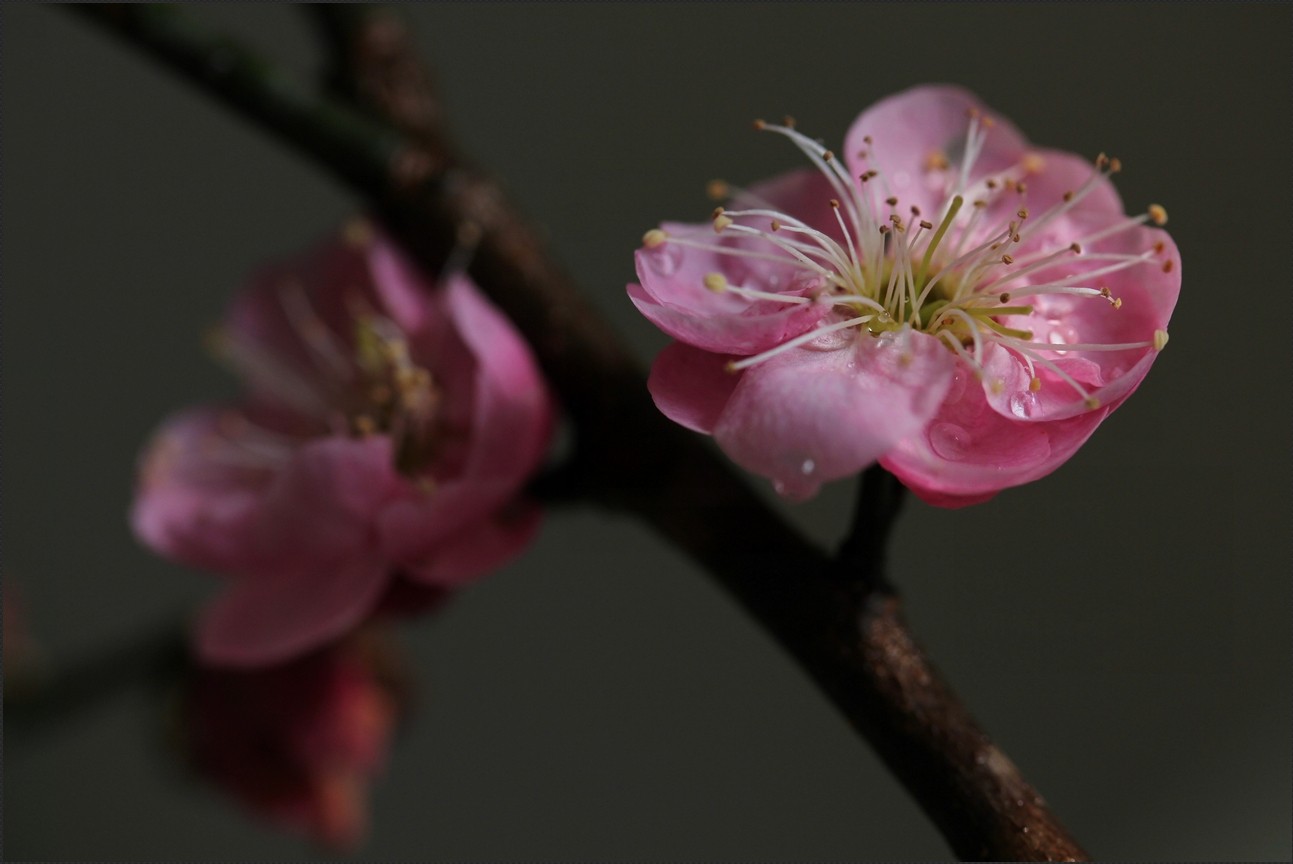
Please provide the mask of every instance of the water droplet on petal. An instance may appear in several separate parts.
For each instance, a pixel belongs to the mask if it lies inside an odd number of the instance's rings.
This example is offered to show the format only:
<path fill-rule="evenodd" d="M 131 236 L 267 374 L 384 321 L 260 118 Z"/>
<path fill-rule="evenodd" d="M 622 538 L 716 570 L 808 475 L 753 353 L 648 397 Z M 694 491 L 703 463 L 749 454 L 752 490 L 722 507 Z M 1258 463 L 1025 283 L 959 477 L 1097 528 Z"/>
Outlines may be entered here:
<path fill-rule="evenodd" d="M 801 464 L 800 469 L 801 473 L 806 476 L 810 476 L 816 471 L 816 465 L 813 459 L 805 459 Z"/>
<path fill-rule="evenodd" d="M 682 247 L 666 242 L 660 246 L 647 252 L 644 257 L 653 271 L 663 277 L 670 277 L 676 273 L 681 263 L 684 253 Z"/>
<path fill-rule="evenodd" d="M 1009 407 L 1012 414 L 1017 417 L 1022 418 L 1026 418 L 1030 417 L 1037 406 L 1039 401 L 1036 395 L 1030 392 L 1019 392 L 1012 395 L 1009 400 Z"/>
<path fill-rule="evenodd" d="M 933 425 L 928 433 L 931 446 L 936 453 L 943 458 L 952 461 L 958 461 L 963 459 L 972 441 L 971 437 L 965 429 L 955 424 L 940 422 Z"/>

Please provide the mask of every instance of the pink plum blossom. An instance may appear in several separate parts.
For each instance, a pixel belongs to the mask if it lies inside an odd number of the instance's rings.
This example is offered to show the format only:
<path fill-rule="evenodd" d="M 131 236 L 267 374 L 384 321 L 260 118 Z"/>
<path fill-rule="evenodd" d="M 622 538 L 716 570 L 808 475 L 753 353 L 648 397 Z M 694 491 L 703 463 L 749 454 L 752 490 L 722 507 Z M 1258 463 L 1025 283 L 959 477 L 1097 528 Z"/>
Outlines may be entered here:
<path fill-rule="evenodd" d="M 367 832 L 368 788 L 383 769 L 393 732 L 407 704 L 406 677 L 399 655 L 378 634 L 368 628 L 283 664 L 246 669 L 198 666 L 186 683 L 179 704 L 178 728 L 185 755 L 193 768 L 229 793 L 254 814 L 284 828 L 303 832 L 327 847 L 341 851 L 353 849 Z"/>
<path fill-rule="evenodd" d="M 209 663 L 253 665 L 284 661 L 350 630 L 380 606 L 409 606 L 410 595 L 434 595 L 472 580 L 518 554 L 537 529 L 538 511 L 518 501 L 518 492 L 545 456 L 552 426 L 553 406 L 535 363 L 520 335 L 463 275 L 454 275 L 433 287 L 379 232 L 358 223 L 299 258 L 263 270 L 233 303 L 222 328 L 212 337 L 212 349 L 245 377 L 249 393 L 238 403 L 193 408 L 167 420 L 144 452 L 131 519 L 135 534 L 150 548 L 178 562 L 226 575 L 230 585 L 200 616 L 197 640 L 201 656 Z"/>
<path fill-rule="evenodd" d="M 877 460 L 928 503 L 954 507 L 986 500 L 1002 489 L 1040 478 L 1059 467 L 1137 387 L 1167 340 L 1167 324 L 1180 290 L 1181 263 L 1158 204 L 1129 217 L 1109 179 L 1121 164 L 1102 155 L 1092 163 L 1065 152 L 1033 147 L 1014 127 L 961 88 L 924 85 L 880 101 L 854 121 L 839 155 L 795 130 L 793 122 L 755 125 L 793 141 L 814 166 L 743 190 L 716 184 L 724 201 L 705 225 L 665 224 L 647 233 L 635 259 L 640 284 L 628 285 L 629 297 L 643 314 L 675 340 L 654 362 L 648 386 L 659 409 L 674 421 L 708 435 L 739 465 L 772 479 L 779 492 L 795 500 L 810 497 L 827 481 L 851 475 Z"/>

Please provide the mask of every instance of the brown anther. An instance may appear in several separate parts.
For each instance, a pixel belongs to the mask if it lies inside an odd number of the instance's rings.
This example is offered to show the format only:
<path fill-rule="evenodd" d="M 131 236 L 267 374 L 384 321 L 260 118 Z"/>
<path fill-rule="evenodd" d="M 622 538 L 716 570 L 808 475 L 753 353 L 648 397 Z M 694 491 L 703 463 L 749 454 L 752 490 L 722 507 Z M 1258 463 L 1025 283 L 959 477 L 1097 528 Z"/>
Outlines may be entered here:
<path fill-rule="evenodd" d="M 782 226 L 782 224 L 779 220 L 773 219 L 770 224 L 771 230 L 775 232 L 779 230 Z"/>
<path fill-rule="evenodd" d="M 1151 204 L 1148 208 L 1148 213 L 1152 221 L 1157 225 L 1162 225 L 1166 224 L 1168 217 L 1166 209 L 1162 206 L 1157 204 Z"/>
<path fill-rule="evenodd" d="M 1170 259 L 1164 261 L 1161 269 L 1163 273 L 1170 273 L 1173 269 L 1173 261 Z"/>
<path fill-rule="evenodd" d="M 715 207 L 711 212 L 710 219 L 716 219 L 725 213 L 725 208 L 721 205 Z"/>
<path fill-rule="evenodd" d="M 1112 157 L 1109 161 L 1109 173 L 1114 174 L 1120 172 L 1122 169 L 1122 163 L 1118 158 Z"/>
<path fill-rule="evenodd" d="M 979 117 L 981 113 L 977 107 L 970 106 L 966 110 L 966 117 L 971 119 Z"/>
<path fill-rule="evenodd" d="M 1017 212 L 1017 216 L 1022 220 L 1028 218 L 1028 210 L 1025 208 L 1020 208 Z"/>
<path fill-rule="evenodd" d="M 761 131 L 765 129 L 767 125 L 765 120 L 759 119 L 755 119 L 753 123 L 754 128 Z"/>
<path fill-rule="evenodd" d="M 788 128 L 794 129 L 796 125 L 796 121 L 794 117 L 790 115 L 785 115 L 783 118 L 783 125 Z"/>
<path fill-rule="evenodd" d="M 1105 153 L 1101 152 L 1096 158 L 1095 165 L 1098 169 L 1103 169 L 1108 165 L 1109 159 Z"/>
<path fill-rule="evenodd" d="M 903 225 L 901 217 L 896 214 L 891 214 L 890 218 L 890 222 L 896 227 Z"/>
<path fill-rule="evenodd" d="M 982 126 L 986 129 L 990 129 L 994 127 L 996 121 L 992 117 L 988 116 L 983 116 L 981 120 Z"/>
<path fill-rule="evenodd" d="M 1003 254 L 1001 258 L 1002 263 L 1007 264 L 1007 265 L 1012 264 L 1014 260 L 1013 257 L 1008 254 Z"/>
<path fill-rule="evenodd" d="M 1011 241 L 1015 243 L 1021 242 L 1021 236 L 1018 232 L 1011 234 Z"/>
<path fill-rule="evenodd" d="M 377 431 L 377 425 L 374 419 L 370 416 L 361 414 L 355 417 L 352 422 L 355 430 L 359 435 L 368 436 L 375 434 Z"/>
<path fill-rule="evenodd" d="M 1162 241 L 1157 241 L 1152 248 L 1155 254 L 1161 254 L 1165 249 L 1165 243 Z"/>
<path fill-rule="evenodd" d="M 1069 249 L 1075 254 L 1082 254 L 1082 248 L 1080 244 L 1075 242 L 1070 245 Z"/>
<path fill-rule="evenodd" d="M 1022 195 L 1026 193 L 1027 189 L 1027 184 L 1023 181 L 1015 181 L 1014 188 L 1016 193 Z"/>
<path fill-rule="evenodd" d="M 986 188 L 990 190 L 994 190 L 997 188 L 998 184 L 997 180 L 994 178 L 990 178 L 985 181 Z"/>
<path fill-rule="evenodd" d="M 919 207 L 915 205 L 910 206 L 910 211 L 913 217 L 918 217 L 921 215 L 921 211 Z"/>
<path fill-rule="evenodd" d="M 932 230 L 934 226 L 932 223 L 927 220 L 920 220 L 919 224 L 922 229 L 928 230 Z"/>
<path fill-rule="evenodd" d="M 840 200 L 832 198 L 829 202 L 830 206 L 834 209 L 838 209 L 840 206 Z"/>
<path fill-rule="evenodd" d="M 1042 380 L 1035 376 L 1030 379 L 1029 386 L 1029 390 L 1034 393 L 1039 392 L 1042 386 Z"/>
<path fill-rule="evenodd" d="M 730 189 L 728 184 L 724 181 L 720 179 L 715 179 L 710 181 L 706 186 L 706 192 L 708 197 L 712 200 L 719 201 L 727 199 L 730 194 Z"/>
<path fill-rule="evenodd" d="M 869 135 L 865 135 L 863 138 L 864 143 L 869 146 L 873 144 L 873 138 Z"/>
<path fill-rule="evenodd" d="M 1107 299 L 1111 298 L 1111 289 L 1107 286 L 1101 286 L 1099 289 L 1100 296 L 1101 296 Z"/>
<path fill-rule="evenodd" d="M 878 226 L 878 230 L 882 235 L 886 235 L 890 233 L 890 229 L 888 225 L 882 224 Z"/>
<path fill-rule="evenodd" d="M 856 151 L 856 158 L 861 159 L 867 159 L 867 150 L 863 149 Z"/>
<path fill-rule="evenodd" d="M 1063 202 L 1071 202 L 1075 196 L 1075 192 L 1072 190 L 1068 190 L 1063 193 L 1062 198 Z"/>
<path fill-rule="evenodd" d="M 833 151 L 827 150 L 822 153 L 822 159 L 826 162 L 830 162 L 834 157 Z"/>
<path fill-rule="evenodd" d="M 899 200 L 896 196 L 892 196 L 885 199 L 885 203 L 891 206 L 897 206 Z"/>
<path fill-rule="evenodd" d="M 945 170 L 951 166 L 947 156 L 942 151 L 936 150 L 931 152 L 925 157 L 924 166 L 926 171 L 930 171 Z"/>
<path fill-rule="evenodd" d="M 388 385 L 379 383 L 372 387 L 369 392 L 369 398 L 375 404 L 380 406 L 388 404 L 392 400 L 393 396 L 391 389 Z"/>
<path fill-rule="evenodd" d="M 972 202 L 972 206 L 979 208 L 983 208 L 987 206 L 986 200 L 981 199 L 977 199 Z"/>
<path fill-rule="evenodd" d="M 1002 292 L 999 296 L 999 303 L 1003 305 L 1007 304 L 1009 302 L 1011 295 L 1007 292 Z"/>

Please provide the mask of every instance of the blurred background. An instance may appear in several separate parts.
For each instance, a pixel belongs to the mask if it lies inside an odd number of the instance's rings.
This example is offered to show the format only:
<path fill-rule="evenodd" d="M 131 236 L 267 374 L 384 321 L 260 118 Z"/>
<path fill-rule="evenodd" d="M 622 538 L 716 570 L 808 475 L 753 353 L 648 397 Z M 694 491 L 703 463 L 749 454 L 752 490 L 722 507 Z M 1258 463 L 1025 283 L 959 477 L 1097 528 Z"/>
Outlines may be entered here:
<path fill-rule="evenodd" d="M 710 178 L 746 183 L 802 164 L 785 141 L 751 132 L 752 118 L 794 113 L 801 129 L 838 146 L 852 118 L 876 99 L 921 82 L 965 84 L 1040 144 L 1123 159 L 1118 185 L 1129 209 L 1166 204 L 1185 273 L 1170 344 L 1140 391 L 1056 475 L 969 510 L 948 513 L 911 502 L 894 539 L 893 568 L 915 630 L 982 722 L 1092 853 L 1106 859 L 1289 859 L 1293 649 L 1290 624 L 1290 344 L 1283 311 L 1292 216 L 1291 6 L 1228 4 L 459 4 L 425 4 L 406 10 L 438 76 L 452 129 L 549 234 L 553 249 L 646 361 L 666 343 L 624 297 L 641 232 L 662 220 L 701 220 Z M 389 860 L 584 859 L 940 859 L 950 854 L 930 824 L 800 671 L 689 561 L 634 522 L 585 509 L 553 513 L 529 554 L 401 634 L 415 664 L 419 705 L 374 793 L 372 834 L 359 856 Z M 83 21 L 53 7 L 2 5 L 3 580 L 20 591 L 27 625 L 51 669 L 101 655 L 190 613 L 218 583 L 155 558 L 134 543 L 125 523 L 137 451 L 161 417 L 180 406 L 235 394 L 236 382 L 204 354 L 199 339 L 254 265 L 298 250 L 354 213 L 359 203 L 331 179 Z M 4 838 L 9 859 L 309 859 L 319 852 L 303 841 L 247 818 L 229 799 L 185 774 L 166 746 L 159 694 L 130 686 L 49 728 L 10 729 L 4 740 Z M 307 81 L 323 68 L 311 21 L 297 7 L 208 3 L 186 11 L 276 57 Z M 838 483 L 808 505 L 778 507 L 823 545 L 836 543 L 848 518 L 852 488 Z"/>

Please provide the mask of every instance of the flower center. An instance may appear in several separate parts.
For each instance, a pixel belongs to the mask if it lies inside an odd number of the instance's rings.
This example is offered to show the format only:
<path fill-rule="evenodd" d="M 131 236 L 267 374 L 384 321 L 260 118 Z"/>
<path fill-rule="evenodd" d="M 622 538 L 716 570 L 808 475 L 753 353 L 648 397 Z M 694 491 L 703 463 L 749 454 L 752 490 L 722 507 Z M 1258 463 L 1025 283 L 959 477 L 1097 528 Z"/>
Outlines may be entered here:
<path fill-rule="evenodd" d="M 1042 156 L 1030 153 L 999 175 L 970 181 L 993 122 L 971 110 L 959 166 L 940 153 L 931 154 L 925 168 L 948 173 L 950 181 L 936 213 L 925 213 L 889 192 L 885 171 L 865 149 L 856 156 L 867 169 L 854 178 L 830 150 L 795 130 L 791 119 L 780 125 L 756 121 L 756 128 L 789 138 L 828 180 L 835 195 L 828 201 L 838 231 L 812 225 L 745 190 L 735 190 L 716 180 L 710 193 L 725 201 L 735 192 L 736 209 L 717 208 L 711 216 L 716 239 L 699 232 L 672 235 L 656 228 L 643 237 L 648 249 L 669 243 L 739 258 L 772 259 L 818 278 L 823 287 L 811 297 L 730 284 L 722 273 L 709 273 L 702 282 L 709 291 L 734 293 L 752 302 L 828 305 L 832 312 L 819 326 L 762 353 L 731 362 L 735 372 L 839 330 L 871 335 L 910 330 L 933 335 L 982 376 L 985 344 L 998 343 L 1020 356 L 1029 368 L 1034 392 L 1041 386 L 1034 367 L 1048 367 L 1094 408 L 1099 402 L 1053 362 L 1054 341 L 1036 341 L 1033 326 L 1039 305 L 1064 295 L 1080 301 L 1122 306 L 1100 278 L 1136 266 L 1172 267 L 1171 260 L 1157 261 L 1161 243 L 1139 253 L 1088 253 L 1082 248 L 1150 221 L 1162 225 L 1167 212 L 1158 205 L 1050 249 L 1044 228 L 1070 212 L 1121 164 L 1100 154 L 1088 180 L 1037 215 L 1027 207 L 1027 177 L 1043 168 Z M 1114 351 L 1150 347 L 1160 351 L 1167 333 L 1158 330 L 1152 341 L 1111 344 L 1066 344 L 1063 350 Z M 1071 261 L 1081 257 L 1081 266 L 1066 274 Z M 863 141 L 873 151 L 869 135 Z"/>
<path fill-rule="evenodd" d="M 438 453 L 443 435 L 442 393 L 430 371 L 412 360 L 404 333 L 392 320 L 378 313 L 357 297 L 351 298 L 349 320 L 354 322 L 352 340 L 345 340 L 318 314 L 301 284 L 287 282 L 274 292 L 298 345 L 267 345 L 234 331 L 216 330 L 207 343 L 215 355 L 251 381 L 254 387 L 316 426 L 317 432 L 364 437 L 383 433 L 392 439 L 394 468 L 405 476 L 422 478 Z M 258 426 L 244 417 L 223 431 L 225 438 L 243 450 L 251 432 L 261 441 L 275 443 L 273 455 L 278 458 L 291 451 L 292 436 Z"/>

